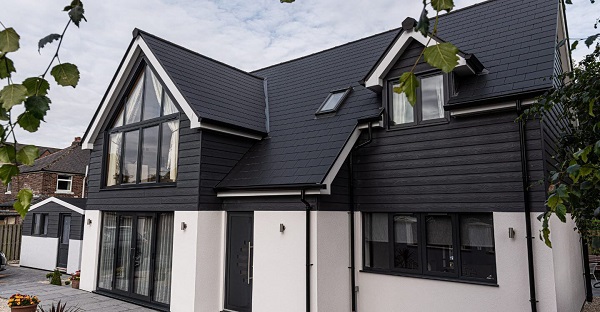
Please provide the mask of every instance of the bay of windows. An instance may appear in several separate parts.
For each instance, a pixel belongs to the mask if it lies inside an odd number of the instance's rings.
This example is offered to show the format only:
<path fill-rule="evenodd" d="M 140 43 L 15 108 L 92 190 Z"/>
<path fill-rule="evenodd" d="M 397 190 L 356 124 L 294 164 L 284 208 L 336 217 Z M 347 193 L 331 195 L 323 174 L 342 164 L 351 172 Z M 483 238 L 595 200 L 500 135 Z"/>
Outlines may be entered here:
<path fill-rule="evenodd" d="M 106 161 L 106 186 L 149 183 L 167 183 L 176 181 L 179 135 L 179 113 L 173 102 L 149 67 L 145 66 L 134 80 L 133 86 L 125 98 L 107 135 L 108 143 L 108 151 Z"/>
<path fill-rule="evenodd" d="M 390 103 L 389 107 L 390 113 L 390 122 L 391 126 L 409 125 L 414 125 L 442 119 L 445 118 L 444 106 L 445 100 L 444 76 L 441 74 L 419 77 L 420 86 L 417 90 L 417 101 L 414 106 L 409 103 L 405 93 L 400 94 L 393 92 L 393 88 L 399 87 L 399 84 L 390 84 Z"/>
<path fill-rule="evenodd" d="M 364 217 L 364 271 L 397 273 L 398 274 L 432 276 L 496 283 L 495 254 L 492 213 L 441 214 L 424 213 L 366 213 Z"/>

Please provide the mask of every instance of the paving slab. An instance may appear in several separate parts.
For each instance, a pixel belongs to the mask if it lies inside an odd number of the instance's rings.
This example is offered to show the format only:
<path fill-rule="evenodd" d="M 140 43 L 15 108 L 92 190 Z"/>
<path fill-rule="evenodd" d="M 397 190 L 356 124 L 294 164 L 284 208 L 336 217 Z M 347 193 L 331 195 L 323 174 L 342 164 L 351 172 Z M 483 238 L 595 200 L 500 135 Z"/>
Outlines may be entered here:
<path fill-rule="evenodd" d="M 50 285 L 45 276 L 48 271 L 27 268 L 15 266 L 10 266 L 4 271 L 0 271 L 0 298 L 7 299 L 13 294 L 18 293 L 36 295 L 41 301 L 40 305 L 44 308 L 50 307 L 52 303 L 56 303 L 59 301 L 67 303 L 67 307 L 79 307 L 79 311 L 104 312 L 139 311 L 139 312 L 154 311 L 150 309 L 112 298 L 73 288 L 69 286 L 62 286 Z M 5 304 L 5 300 L 1 300 L 0 303 Z"/>

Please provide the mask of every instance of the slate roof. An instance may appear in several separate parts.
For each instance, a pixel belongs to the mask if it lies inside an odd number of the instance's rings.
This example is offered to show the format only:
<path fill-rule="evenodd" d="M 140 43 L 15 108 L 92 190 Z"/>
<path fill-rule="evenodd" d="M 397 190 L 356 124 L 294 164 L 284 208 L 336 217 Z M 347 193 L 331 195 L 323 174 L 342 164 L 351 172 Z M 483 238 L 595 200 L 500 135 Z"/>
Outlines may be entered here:
<path fill-rule="evenodd" d="M 230 189 L 254 187 L 269 187 L 285 185 L 318 184 L 322 182 L 360 118 L 371 116 L 377 112 L 382 102 L 376 94 L 357 84 L 371 69 L 401 30 L 396 29 L 297 59 L 252 72 L 267 79 L 270 121 L 270 133 L 267 139 L 257 142 L 243 158 L 218 185 L 217 189 Z M 438 35 L 441 39 L 454 43 L 463 52 L 475 54 L 489 72 L 485 75 L 471 77 L 461 80 L 458 96 L 451 99 L 449 105 L 456 105 L 548 89 L 552 86 L 549 78 L 553 72 L 558 1 L 536 0 L 491 0 L 441 16 Z M 316 118 L 314 113 L 330 91 L 352 85 L 354 89 L 334 117 Z"/>
<path fill-rule="evenodd" d="M 64 173 L 81 174 L 85 174 L 86 167 L 89 163 L 90 150 L 83 150 L 79 144 L 73 144 L 73 145 L 42 158 L 37 159 L 32 166 L 23 165 L 19 167 L 21 173 L 24 173 L 40 171 L 46 171 Z"/>
<path fill-rule="evenodd" d="M 209 120 L 236 126 L 260 132 L 266 133 L 265 114 L 265 103 L 263 79 L 256 76 L 202 55 L 140 30 L 136 30 L 142 37 L 186 100 L 192 107 L 200 118 Z"/>
<path fill-rule="evenodd" d="M 43 146 L 36 145 L 39 151 L 38 157 L 42 155 L 46 152 L 47 152 L 50 154 L 54 153 L 61 150 L 60 148 L 47 147 Z M 24 146 L 29 145 L 27 144 L 17 143 L 17 150 L 19 150 Z M 11 145 L 14 143 L 6 143 Z"/>

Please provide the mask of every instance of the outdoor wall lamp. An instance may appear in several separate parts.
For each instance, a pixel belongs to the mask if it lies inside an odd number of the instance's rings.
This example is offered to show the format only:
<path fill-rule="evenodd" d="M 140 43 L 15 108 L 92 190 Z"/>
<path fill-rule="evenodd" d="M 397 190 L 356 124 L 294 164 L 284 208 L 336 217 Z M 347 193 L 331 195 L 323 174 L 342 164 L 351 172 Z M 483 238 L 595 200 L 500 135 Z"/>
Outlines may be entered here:
<path fill-rule="evenodd" d="M 282 223 L 280 223 L 280 227 L 279 229 L 282 234 L 284 232 L 286 228 L 284 224 Z"/>
<path fill-rule="evenodd" d="M 185 222 L 181 222 L 181 230 L 184 231 L 187 229 L 187 224 Z"/>
<path fill-rule="evenodd" d="M 514 239 L 515 237 L 515 232 L 513 228 L 511 226 L 508 230 L 509 238 Z"/>
<path fill-rule="evenodd" d="M 87 225 L 91 225 L 92 224 L 92 220 L 91 219 L 87 219 L 86 223 Z"/>

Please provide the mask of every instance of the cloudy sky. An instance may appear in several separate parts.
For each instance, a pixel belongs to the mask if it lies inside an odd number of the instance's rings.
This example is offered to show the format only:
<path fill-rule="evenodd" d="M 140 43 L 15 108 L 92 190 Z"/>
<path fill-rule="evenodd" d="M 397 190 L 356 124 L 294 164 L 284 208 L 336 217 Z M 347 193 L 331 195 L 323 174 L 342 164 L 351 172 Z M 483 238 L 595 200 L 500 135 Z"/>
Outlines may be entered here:
<path fill-rule="evenodd" d="M 277 0 L 95 0 L 84 2 L 88 23 L 82 23 L 81 28 L 71 27 L 65 36 L 60 55 L 61 61 L 75 63 L 80 69 L 81 79 L 77 89 L 60 87 L 53 84 L 50 93 L 53 104 L 40 130 L 34 134 L 18 131 L 19 142 L 55 147 L 67 147 L 75 136 L 83 135 L 131 39 L 131 32 L 136 27 L 152 33 L 205 55 L 245 70 L 252 70 L 291 59 L 398 27 L 406 16 L 418 17 L 421 4 L 420 0 L 299 0 L 293 4 L 281 4 Z M 21 36 L 21 49 L 11 57 L 17 69 L 15 81 L 42 74 L 56 48 L 56 43 L 43 49 L 40 55 L 37 51 L 37 41 L 48 34 L 61 32 L 68 19 L 66 13 L 60 10 L 71 0 L 2 0 L 1 22 L 8 27 L 14 27 Z M 573 38 L 583 37 L 593 30 L 594 18 L 600 16 L 600 5 L 591 5 L 589 0 L 576 0 L 574 5 L 568 6 L 569 35 Z M 482 1 L 476 0 L 455 0 L 458 9 Z M 573 57 L 579 59 L 588 52 L 581 43 Z"/>

